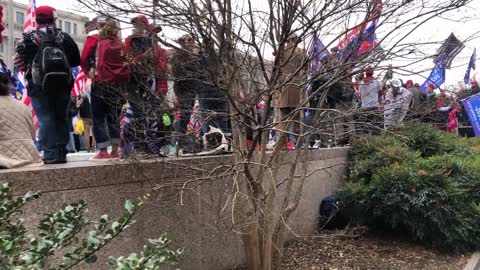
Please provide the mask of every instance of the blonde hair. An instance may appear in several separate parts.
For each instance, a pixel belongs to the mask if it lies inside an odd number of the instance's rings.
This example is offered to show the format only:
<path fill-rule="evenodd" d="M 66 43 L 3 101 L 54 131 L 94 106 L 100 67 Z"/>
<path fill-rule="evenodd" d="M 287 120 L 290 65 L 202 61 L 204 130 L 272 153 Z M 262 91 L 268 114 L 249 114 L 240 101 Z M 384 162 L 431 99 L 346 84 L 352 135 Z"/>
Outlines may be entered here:
<path fill-rule="evenodd" d="M 110 17 L 102 28 L 101 27 L 100 34 L 101 38 L 108 39 L 112 39 L 112 40 L 117 38 L 117 34 L 120 29 L 117 24 L 117 22 L 115 19 L 111 18 Z"/>
<path fill-rule="evenodd" d="M 193 36 L 190 34 L 184 34 L 184 35 L 177 39 L 177 42 L 182 45 L 184 45 L 186 41 L 186 39 L 190 38 L 193 39 Z"/>

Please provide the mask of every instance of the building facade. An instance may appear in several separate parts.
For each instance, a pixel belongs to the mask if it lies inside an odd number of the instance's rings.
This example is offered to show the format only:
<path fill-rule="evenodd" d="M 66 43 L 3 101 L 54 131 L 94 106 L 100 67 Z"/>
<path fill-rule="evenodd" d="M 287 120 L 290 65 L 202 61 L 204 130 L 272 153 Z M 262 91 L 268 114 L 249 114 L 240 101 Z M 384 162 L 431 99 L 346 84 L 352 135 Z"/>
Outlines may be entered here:
<path fill-rule="evenodd" d="M 6 0 L 0 0 L 0 5 L 4 6 L 3 13 L 4 13 L 3 20 L 6 29 L 2 33 L 5 41 L 0 46 L 0 54 L 10 68 L 12 67 L 12 57 L 17 43 L 22 37 L 23 28 L 27 15 L 27 11 L 28 5 Z M 68 11 L 57 10 L 57 27 L 70 34 L 78 46 L 81 51 L 83 48 L 86 37 L 84 24 L 89 21 L 88 17 L 79 15 Z"/>

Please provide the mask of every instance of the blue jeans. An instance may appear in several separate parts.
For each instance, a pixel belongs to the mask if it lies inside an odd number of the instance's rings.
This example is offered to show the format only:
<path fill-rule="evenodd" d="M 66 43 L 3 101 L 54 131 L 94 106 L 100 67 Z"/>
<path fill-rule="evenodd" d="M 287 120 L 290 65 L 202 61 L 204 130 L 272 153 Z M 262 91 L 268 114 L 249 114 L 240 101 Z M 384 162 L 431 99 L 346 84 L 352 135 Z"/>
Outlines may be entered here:
<path fill-rule="evenodd" d="M 92 86 L 91 93 L 91 103 L 93 119 L 93 131 L 96 141 L 97 148 L 102 149 L 112 145 L 112 144 L 119 145 L 120 143 L 120 119 L 122 106 L 121 103 L 121 87 L 114 87 L 99 83 Z"/>
<path fill-rule="evenodd" d="M 65 160 L 67 152 L 66 147 L 69 140 L 69 127 L 67 113 L 67 109 L 70 99 L 70 93 L 66 93 L 56 92 L 58 93 L 47 95 L 48 94 L 43 94 L 31 97 L 31 103 L 36 114 L 39 123 L 38 138 L 39 149 L 44 151 L 43 160 Z"/>
<path fill-rule="evenodd" d="M 67 144 L 67 150 L 71 152 L 76 152 L 75 144 L 74 133 L 75 132 L 69 132 L 69 140 Z"/>

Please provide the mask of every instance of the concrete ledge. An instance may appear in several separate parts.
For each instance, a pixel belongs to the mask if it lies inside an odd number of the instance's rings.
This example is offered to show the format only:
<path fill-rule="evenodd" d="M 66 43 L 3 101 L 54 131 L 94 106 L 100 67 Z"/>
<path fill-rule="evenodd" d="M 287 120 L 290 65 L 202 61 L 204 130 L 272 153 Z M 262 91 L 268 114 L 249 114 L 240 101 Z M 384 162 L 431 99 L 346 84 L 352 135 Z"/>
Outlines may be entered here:
<path fill-rule="evenodd" d="M 239 235 L 234 231 L 236 225 L 232 209 L 239 206 L 232 202 L 237 194 L 235 166 L 233 155 L 180 158 L 170 158 L 137 162 L 74 162 L 62 165 L 51 165 L 38 168 L 0 170 L 0 184 L 8 181 L 14 183 L 14 194 L 21 195 L 28 191 L 41 191 L 43 195 L 23 209 L 23 217 L 27 226 L 33 227 L 43 218 L 45 213 L 51 213 L 59 209 L 64 204 L 83 200 L 87 202 L 89 207 L 88 215 L 91 220 L 97 220 L 103 213 L 115 218 L 122 212 L 125 199 L 136 199 L 148 193 L 151 195 L 134 218 L 137 222 L 125 232 L 124 238 L 115 240 L 107 249 L 99 254 L 99 263 L 90 268 L 77 267 L 76 269 L 108 270 L 107 264 L 102 264 L 108 256 L 124 256 L 132 252 L 138 252 L 148 238 L 155 238 L 166 232 L 176 247 L 185 247 L 185 254 L 182 258 L 180 268 L 184 270 L 220 270 L 231 269 L 244 264 L 245 257 Z M 349 148 L 331 148 L 306 151 L 306 166 L 298 166 L 306 168 L 308 177 L 305 181 L 297 210 L 292 215 L 288 223 L 289 231 L 301 237 L 311 236 L 317 231 L 318 209 L 321 199 L 337 190 L 344 180 L 347 169 L 347 160 Z M 283 152 L 280 157 L 282 162 L 273 170 L 278 172 L 276 205 L 281 205 L 285 192 L 285 185 L 281 185 L 291 170 L 294 152 Z M 298 186 L 300 181 L 294 181 L 293 186 Z M 278 214 L 278 208 L 273 214 Z"/>
<path fill-rule="evenodd" d="M 29 191 L 41 191 L 45 193 L 114 185 L 133 183 L 153 177 L 157 179 L 165 179 L 180 176 L 195 176 L 200 174 L 205 175 L 211 168 L 218 168 L 222 166 L 229 167 L 233 164 L 233 155 L 219 155 L 217 156 L 187 157 L 172 157 L 153 160 L 144 160 L 140 162 L 134 161 L 111 161 L 107 162 L 89 161 L 71 162 L 66 164 L 54 165 L 48 165 L 40 167 L 23 168 L 4 170 L 0 170 L 0 183 L 15 181 L 15 195 L 23 194 Z M 350 148 L 348 147 L 340 148 L 327 148 L 307 151 L 307 160 L 329 160 L 338 158 L 346 159 Z M 284 152 L 286 162 L 290 161 L 288 156 L 293 155 L 294 152 Z M 152 170 L 159 172 L 152 175 L 144 173 Z"/>
<path fill-rule="evenodd" d="M 480 270 L 480 252 L 475 252 L 472 256 L 464 269 L 465 270 Z"/>

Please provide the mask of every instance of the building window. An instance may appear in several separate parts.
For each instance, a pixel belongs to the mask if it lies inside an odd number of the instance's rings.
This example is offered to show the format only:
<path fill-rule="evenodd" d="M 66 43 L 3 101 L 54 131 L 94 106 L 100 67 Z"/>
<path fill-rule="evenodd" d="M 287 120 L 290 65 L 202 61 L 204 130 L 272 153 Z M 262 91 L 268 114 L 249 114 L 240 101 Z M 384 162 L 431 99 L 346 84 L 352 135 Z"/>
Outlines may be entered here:
<path fill-rule="evenodd" d="M 76 35 L 77 35 L 77 25 L 75 22 L 73 25 L 73 34 Z"/>
<path fill-rule="evenodd" d="M 24 13 L 22 12 L 18 12 L 17 10 L 16 15 L 16 24 L 20 25 L 24 25 Z"/>
<path fill-rule="evenodd" d="M 69 22 L 65 22 L 65 28 L 64 30 L 65 32 L 70 34 L 71 32 L 71 23 Z"/>
<path fill-rule="evenodd" d="M 63 28 L 63 21 L 62 20 L 58 20 L 58 28 L 61 29 Z"/>

